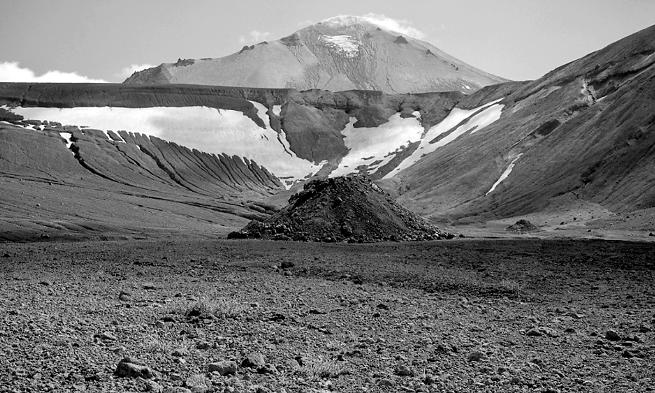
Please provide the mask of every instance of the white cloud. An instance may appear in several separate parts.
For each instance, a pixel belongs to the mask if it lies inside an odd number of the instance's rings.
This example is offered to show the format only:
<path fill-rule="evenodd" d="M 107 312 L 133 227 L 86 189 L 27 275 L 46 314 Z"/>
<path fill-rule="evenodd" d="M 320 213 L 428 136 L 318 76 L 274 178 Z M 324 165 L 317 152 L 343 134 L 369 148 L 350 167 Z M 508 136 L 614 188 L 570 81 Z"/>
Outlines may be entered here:
<path fill-rule="evenodd" d="M 147 64 L 132 64 L 130 65 L 125 67 L 121 69 L 121 71 L 116 75 L 123 79 L 129 77 L 135 72 L 150 68 L 155 67 L 155 65 Z"/>
<path fill-rule="evenodd" d="M 240 36 L 239 39 L 240 44 L 247 44 L 258 43 L 264 41 L 265 41 L 271 36 L 271 32 L 262 32 L 257 30 L 253 30 L 248 33 L 248 36 Z"/>
<path fill-rule="evenodd" d="M 21 67 L 18 62 L 0 62 L 0 81 L 7 82 L 43 82 L 66 83 L 106 83 L 106 81 L 99 79 L 94 79 L 83 76 L 75 72 L 65 72 L 54 70 L 48 71 L 41 75 L 37 75 L 30 69 Z"/>
<path fill-rule="evenodd" d="M 375 25 L 383 29 L 401 34 L 410 37 L 418 39 L 424 39 L 426 34 L 414 27 L 410 21 L 399 19 L 390 18 L 382 14 L 369 13 L 362 16 L 351 16 L 343 15 L 330 18 L 322 21 L 328 23 L 343 24 L 347 24 L 359 21 L 364 21 Z"/>

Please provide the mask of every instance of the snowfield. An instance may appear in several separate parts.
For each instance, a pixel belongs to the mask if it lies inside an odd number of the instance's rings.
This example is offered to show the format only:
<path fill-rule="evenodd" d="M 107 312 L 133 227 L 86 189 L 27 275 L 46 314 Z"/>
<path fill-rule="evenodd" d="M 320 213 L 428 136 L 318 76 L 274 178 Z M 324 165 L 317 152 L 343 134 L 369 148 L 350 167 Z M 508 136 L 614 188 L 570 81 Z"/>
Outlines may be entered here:
<path fill-rule="evenodd" d="M 65 124 L 102 130 L 111 142 L 107 130 L 124 130 L 156 137 L 190 148 L 209 153 L 235 155 L 252 160 L 266 168 L 283 181 L 287 187 L 318 172 L 327 162 L 317 164 L 298 157 L 292 150 L 284 132 L 277 132 L 271 128 L 267 107 L 257 102 L 250 101 L 257 111 L 257 115 L 265 125 L 264 129 L 241 112 L 199 106 L 189 107 L 161 107 L 139 108 L 111 107 L 84 107 L 66 108 L 18 107 L 10 110 L 28 119 L 56 121 Z M 377 127 L 354 128 L 356 119 L 352 118 L 341 132 L 348 152 L 329 176 L 334 177 L 360 172 L 359 167 L 370 173 L 374 173 L 389 162 L 412 143 L 420 142 L 419 147 L 383 178 L 390 178 L 419 161 L 422 157 L 455 140 L 464 134 L 477 132 L 500 118 L 504 106 L 497 100 L 470 110 L 454 108 L 443 121 L 426 131 L 421 124 L 419 111 L 414 112 L 412 117 L 402 118 L 399 112 L 390 117 L 387 122 Z M 276 104 L 271 110 L 272 115 L 280 115 L 282 107 Z M 66 140 L 70 149 L 71 134 L 62 135 Z"/>
<path fill-rule="evenodd" d="M 347 57 L 352 58 L 357 56 L 359 52 L 359 41 L 348 35 L 327 36 L 323 35 L 319 38 L 323 42 L 329 47 L 338 51 L 342 53 Z"/>
<path fill-rule="evenodd" d="M 440 147 L 444 146 L 453 141 L 468 131 L 475 132 L 491 124 L 500 118 L 504 105 L 496 103 L 503 99 L 499 99 L 476 108 L 468 110 L 456 108 L 452 109 L 448 116 L 438 124 L 430 128 L 422 139 L 418 148 L 408 157 L 389 173 L 382 178 L 386 179 L 391 178 L 403 170 L 413 165 L 417 162 L 424 156 L 435 151 Z M 435 138 L 451 130 L 449 134 L 434 142 Z"/>
<path fill-rule="evenodd" d="M 261 128 L 241 112 L 229 110 L 219 110 L 207 107 L 162 107 L 140 108 L 108 107 L 47 108 L 37 107 L 22 107 L 12 108 L 13 112 L 21 115 L 28 119 L 35 119 L 55 121 L 65 124 L 84 126 L 104 130 L 126 130 L 156 137 L 208 153 L 235 155 L 248 158 L 265 167 L 277 176 L 295 181 L 317 172 L 321 166 L 297 157 L 290 149 L 284 133 L 279 134 L 271 128 L 266 107 L 261 104 L 253 102 L 267 129 Z"/>
<path fill-rule="evenodd" d="M 331 173 L 330 177 L 342 176 L 356 171 L 357 167 L 365 165 L 372 169 L 377 169 L 385 164 L 394 157 L 396 152 L 402 147 L 419 140 L 424 130 L 420 123 L 420 112 L 413 112 L 414 117 L 401 118 L 400 113 L 394 114 L 388 122 L 373 128 L 354 128 L 355 119 L 353 117 L 342 133 L 345 137 L 344 142 L 349 151 L 347 155 L 342 159 L 338 167 Z M 382 161 L 375 165 L 375 161 Z"/>

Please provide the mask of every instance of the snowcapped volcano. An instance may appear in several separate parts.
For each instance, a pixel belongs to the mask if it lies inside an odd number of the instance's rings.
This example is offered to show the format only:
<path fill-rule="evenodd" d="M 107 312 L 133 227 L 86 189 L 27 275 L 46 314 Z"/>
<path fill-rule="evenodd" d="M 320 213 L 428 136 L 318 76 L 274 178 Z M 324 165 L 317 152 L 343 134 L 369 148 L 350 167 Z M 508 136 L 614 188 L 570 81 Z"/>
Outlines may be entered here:
<path fill-rule="evenodd" d="M 471 93 L 482 87 L 504 81 L 504 79 L 487 73 L 471 66 L 443 52 L 429 43 L 418 39 L 411 29 L 404 29 L 400 32 L 369 17 L 339 16 L 316 23 L 278 40 L 245 46 L 237 53 L 222 58 L 192 59 L 179 60 L 175 63 L 166 63 L 134 74 L 126 80 L 126 84 L 160 84 L 171 83 L 273 88 L 322 89 L 337 91 L 358 89 L 382 91 L 388 93 L 411 93 L 449 91 Z"/>

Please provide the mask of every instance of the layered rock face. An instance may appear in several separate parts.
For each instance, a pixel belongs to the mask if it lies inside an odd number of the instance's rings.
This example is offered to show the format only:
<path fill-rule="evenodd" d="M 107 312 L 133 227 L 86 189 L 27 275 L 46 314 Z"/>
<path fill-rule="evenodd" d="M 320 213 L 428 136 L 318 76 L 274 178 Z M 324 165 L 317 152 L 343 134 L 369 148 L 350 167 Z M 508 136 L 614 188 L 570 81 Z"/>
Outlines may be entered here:
<path fill-rule="evenodd" d="M 161 84 L 170 83 L 273 88 L 292 88 L 300 90 L 319 89 L 338 91 L 357 89 L 382 91 L 388 93 L 413 93 L 447 91 L 473 92 L 481 87 L 506 81 L 501 78 L 475 68 L 443 52 L 427 42 L 383 29 L 365 18 L 353 17 L 336 17 L 311 25 L 279 40 L 247 46 L 237 53 L 221 58 L 179 60 L 175 63 L 166 63 L 134 74 L 126 80 L 125 84 Z"/>
<path fill-rule="evenodd" d="M 340 241 L 359 242 L 367 242 L 391 240 L 430 240 L 452 237 L 396 203 L 392 198 L 368 179 L 361 176 L 349 176 L 322 180 L 314 180 L 305 184 L 303 190 L 291 197 L 287 206 L 264 221 L 254 220 L 239 232 L 230 233 L 229 238 L 263 238 L 279 240 L 305 240 L 332 242 Z"/>

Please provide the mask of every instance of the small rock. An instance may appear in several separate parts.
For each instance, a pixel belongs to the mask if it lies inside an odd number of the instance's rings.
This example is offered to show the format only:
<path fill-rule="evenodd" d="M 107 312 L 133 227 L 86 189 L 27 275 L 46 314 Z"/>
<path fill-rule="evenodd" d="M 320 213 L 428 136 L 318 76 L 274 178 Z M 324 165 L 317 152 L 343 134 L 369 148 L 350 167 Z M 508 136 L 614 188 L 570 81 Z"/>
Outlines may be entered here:
<path fill-rule="evenodd" d="M 468 357 L 468 361 L 481 361 L 485 356 L 482 352 L 478 351 L 473 351 L 475 352 L 471 352 Z"/>
<path fill-rule="evenodd" d="M 122 291 L 119 294 L 119 300 L 122 301 L 130 301 L 132 296 L 130 292 Z"/>
<path fill-rule="evenodd" d="M 177 348 L 179 349 L 175 349 L 172 353 L 172 356 L 177 357 L 183 357 L 188 356 L 189 353 L 187 349 L 183 348 Z"/>
<path fill-rule="evenodd" d="M 221 362 L 212 363 L 208 365 L 209 372 L 218 372 L 221 376 L 231 375 L 235 374 L 237 370 L 237 366 L 236 362 L 232 361 L 219 361 Z"/>
<path fill-rule="evenodd" d="M 533 328 L 529 330 L 528 330 L 526 334 L 527 336 L 534 337 L 538 337 L 543 335 L 538 329 L 534 328 Z"/>
<path fill-rule="evenodd" d="M 114 373 L 116 376 L 120 377 L 139 378 L 150 379 L 154 377 L 154 372 L 148 367 L 133 358 L 125 357 L 119 363 Z"/>
<path fill-rule="evenodd" d="M 241 367 L 258 368 L 263 367 L 266 363 L 265 358 L 261 353 L 257 352 L 253 352 L 253 353 L 248 354 L 241 364 Z"/>
<path fill-rule="evenodd" d="M 164 390 L 163 393 L 192 393 L 192 391 L 186 388 L 178 386 L 174 387 L 169 387 Z"/>
<path fill-rule="evenodd" d="M 211 348 L 211 344 L 209 342 L 205 341 L 201 341 L 196 344 L 196 348 L 200 350 L 206 350 Z"/>
<path fill-rule="evenodd" d="M 412 376 L 414 375 L 414 371 L 410 368 L 405 365 L 400 365 L 395 368 L 394 372 L 396 375 L 403 376 Z"/>
<path fill-rule="evenodd" d="M 145 384 L 146 384 L 146 386 L 145 390 L 149 392 L 160 393 L 164 392 L 163 391 L 163 387 L 156 382 L 151 380 L 147 380 Z"/>
<path fill-rule="evenodd" d="M 293 262 L 289 261 L 283 261 L 282 263 L 281 261 L 280 268 L 283 269 L 289 269 L 295 266 L 295 264 Z"/>
<path fill-rule="evenodd" d="M 156 285 L 152 283 L 144 283 L 142 286 L 143 289 L 148 290 L 153 290 L 157 289 Z"/>
<path fill-rule="evenodd" d="M 185 386 L 190 389 L 192 393 L 204 393 L 208 391 L 211 387 L 211 381 L 202 374 L 195 374 L 188 377 L 185 382 Z"/>
<path fill-rule="evenodd" d="M 607 340 L 614 341 L 620 341 L 621 339 L 620 335 L 615 331 L 613 330 L 608 330 L 605 335 L 605 337 Z"/>
<path fill-rule="evenodd" d="M 278 372 L 277 368 L 273 365 L 271 364 L 267 364 L 262 367 L 260 367 L 257 369 L 257 373 L 262 374 L 277 374 Z"/>
<path fill-rule="evenodd" d="M 101 332 L 103 333 L 96 334 L 94 335 L 94 339 L 100 340 L 103 341 L 116 341 L 117 339 L 112 333 L 108 332 Z"/>
<path fill-rule="evenodd" d="M 378 381 L 378 386 L 379 386 L 383 388 L 390 388 L 394 387 L 394 384 L 392 380 L 388 379 L 380 379 L 382 380 Z"/>

